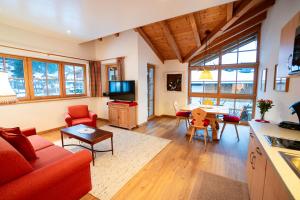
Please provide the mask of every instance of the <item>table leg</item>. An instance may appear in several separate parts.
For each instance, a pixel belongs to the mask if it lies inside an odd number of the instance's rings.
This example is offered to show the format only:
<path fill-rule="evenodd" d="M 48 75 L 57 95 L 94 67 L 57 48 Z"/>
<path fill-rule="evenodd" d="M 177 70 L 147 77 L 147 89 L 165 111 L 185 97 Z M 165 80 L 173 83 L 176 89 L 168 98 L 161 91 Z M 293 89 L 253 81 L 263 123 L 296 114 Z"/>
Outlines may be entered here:
<path fill-rule="evenodd" d="M 92 157 L 93 162 L 93 166 L 94 166 L 94 162 L 95 158 L 94 153 L 94 147 L 95 146 L 91 145 Z"/>
<path fill-rule="evenodd" d="M 210 120 L 210 125 L 212 129 L 212 138 L 214 141 L 218 141 L 219 140 L 218 137 L 218 133 L 216 125 L 217 120 L 216 115 L 212 114 L 208 114 L 207 118 Z"/>
<path fill-rule="evenodd" d="M 63 134 L 61 131 L 61 137 L 62 147 L 64 147 Z"/>
<path fill-rule="evenodd" d="M 113 137 L 111 137 L 111 144 L 112 154 L 112 156 L 114 152 L 113 147 Z"/>

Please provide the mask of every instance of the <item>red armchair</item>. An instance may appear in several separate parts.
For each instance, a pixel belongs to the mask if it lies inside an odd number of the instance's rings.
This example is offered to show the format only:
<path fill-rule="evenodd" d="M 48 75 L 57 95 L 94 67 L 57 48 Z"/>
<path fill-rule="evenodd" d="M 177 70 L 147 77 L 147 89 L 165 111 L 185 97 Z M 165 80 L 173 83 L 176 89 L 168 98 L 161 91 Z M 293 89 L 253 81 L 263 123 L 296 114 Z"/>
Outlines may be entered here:
<path fill-rule="evenodd" d="M 82 124 L 96 128 L 96 124 L 97 116 L 95 113 L 89 111 L 87 105 L 76 105 L 74 106 L 69 106 L 68 108 L 68 112 L 65 117 L 65 122 L 67 123 L 67 127 L 73 126 L 75 125 Z"/>

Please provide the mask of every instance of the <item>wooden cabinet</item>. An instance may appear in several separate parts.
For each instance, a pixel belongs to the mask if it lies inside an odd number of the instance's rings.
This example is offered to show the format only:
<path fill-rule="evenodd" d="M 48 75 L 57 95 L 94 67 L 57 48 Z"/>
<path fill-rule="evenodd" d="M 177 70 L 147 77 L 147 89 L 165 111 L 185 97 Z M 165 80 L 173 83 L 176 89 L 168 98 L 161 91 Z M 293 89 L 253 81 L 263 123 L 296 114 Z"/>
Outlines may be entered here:
<path fill-rule="evenodd" d="M 269 160 L 264 150 L 252 129 L 250 129 L 250 137 L 248 150 L 247 173 L 248 185 L 249 195 L 251 200 L 284 200 L 291 199 L 287 190 L 284 184 L 277 173 L 272 164 Z"/>
<path fill-rule="evenodd" d="M 136 111 L 137 106 L 129 103 L 115 102 L 110 102 L 108 103 L 109 113 L 109 121 L 111 125 L 123 128 L 130 129 L 131 129 L 137 126 L 137 122 Z"/>
<path fill-rule="evenodd" d="M 279 176 L 274 168 L 273 169 L 272 163 L 268 162 L 267 161 L 266 173 L 265 182 L 263 199 L 268 200 L 285 200 L 292 199 L 289 195 L 289 194 L 286 188 L 284 187 L 282 182 Z"/>
<path fill-rule="evenodd" d="M 263 199 L 264 186 L 265 174 L 265 170 L 266 166 L 267 158 L 265 153 L 254 134 L 250 133 L 249 151 L 248 158 L 247 168 L 248 172 L 248 185 L 250 197 L 250 199 L 256 200 L 260 200 Z"/>

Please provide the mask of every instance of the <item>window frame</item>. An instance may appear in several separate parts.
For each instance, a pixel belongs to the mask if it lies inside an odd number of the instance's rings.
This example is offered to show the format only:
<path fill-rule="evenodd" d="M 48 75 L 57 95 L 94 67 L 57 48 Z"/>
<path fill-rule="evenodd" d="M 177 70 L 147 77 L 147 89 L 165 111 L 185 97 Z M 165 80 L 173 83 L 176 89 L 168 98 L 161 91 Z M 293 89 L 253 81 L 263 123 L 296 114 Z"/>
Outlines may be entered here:
<path fill-rule="evenodd" d="M 4 60 L 7 58 L 23 60 L 24 79 L 25 83 L 25 88 L 26 96 L 24 97 L 19 97 L 17 98 L 19 102 L 30 102 L 47 100 L 64 99 L 80 97 L 87 97 L 88 92 L 87 91 L 88 88 L 87 83 L 88 80 L 87 75 L 87 68 L 86 64 L 75 63 L 69 62 L 60 61 L 47 59 L 32 57 L 21 56 L 8 54 L 0 53 L 0 57 L 4 58 Z M 60 88 L 60 92 L 59 95 L 47 96 L 35 96 L 34 94 L 34 90 L 32 68 L 32 61 L 37 61 L 42 62 L 53 63 L 58 64 L 58 70 L 59 68 L 58 76 Z M 84 76 L 84 94 L 77 94 L 67 95 L 66 92 L 65 84 L 64 69 L 64 65 L 68 65 L 79 66 L 83 68 Z"/>
<path fill-rule="evenodd" d="M 62 67 L 61 74 L 63 90 L 63 96 L 64 98 L 73 97 L 82 97 L 87 96 L 87 85 L 86 66 L 85 64 L 81 64 L 68 62 L 62 62 L 61 67 Z M 69 96 L 66 92 L 66 88 L 65 71 L 65 65 L 72 65 L 74 67 L 79 66 L 83 68 L 83 73 L 84 81 L 83 79 L 84 85 L 84 93 L 82 94 L 69 94 Z M 75 74 L 74 72 L 74 81 L 76 84 Z"/>
<path fill-rule="evenodd" d="M 0 53 L 0 57 L 4 58 L 3 63 L 4 65 L 6 58 L 22 60 L 23 62 L 24 79 L 25 93 L 26 93 L 25 97 L 18 97 L 17 99 L 20 101 L 30 100 L 29 84 L 28 75 L 28 67 L 26 57 L 15 55 L 6 54 Z"/>
<path fill-rule="evenodd" d="M 62 92 L 62 87 L 61 80 L 62 82 L 61 71 L 61 62 L 57 61 L 44 59 L 37 58 L 33 58 L 29 57 L 31 58 L 27 58 L 28 62 L 28 68 L 29 74 L 28 72 L 29 80 L 30 98 L 32 100 L 37 100 L 50 99 L 54 99 L 61 98 L 63 93 Z M 44 62 L 49 63 L 53 63 L 58 64 L 59 73 L 58 71 L 59 77 L 60 93 L 59 95 L 47 96 L 35 96 L 34 91 L 34 83 L 33 78 L 32 65 L 32 61 Z"/>
<path fill-rule="evenodd" d="M 188 103 L 191 103 L 191 97 L 210 98 L 217 98 L 217 105 L 219 105 L 222 98 L 229 99 L 234 99 L 235 101 L 239 99 L 243 100 L 252 100 L 253 104 L 252 109 L 252 119 L 255 115 L 255 108 L 257 95 L 258 79 L 258 74 L 260 59 L 259 55 L 260 49 L 260 30 L 250 33 L 246 37 L 250 37 L 256 35 L 257 40 L 256 59 L 256 63 L 238 63 L 238 58 L 236 64 L 222 64 L 222 56 L 223 54 L 222 49 L 231 43 L 226 43 L 218 48 L 215 52 L 210 52 L 210 54 L 219 54 L 219 64 L 214 66 L 191 66 L 192 62 L 198 62 L 196 61 L 190 61 L 188 68 Z M 222 69 L 227 69 L 230 68 L 235 68 L 239 69 L 244 68 L 254 68 L 253 90 L 253 94 L 231 94 L 221 93 L 221 73 Z M 191 92 L 191 71 L 194 70 L 205 69 L 207 70 L 214 69 L 218 70 L 218 86 L 217 93 L 199 93 Z M 246 36 L 244 35 L 237 38 L 239 41 Z M 204 56 L 198 59 L 200 63 L 202 59 L 205 59 L 205 53 Z M 238 49 L 237 51 L 237 57 L 238 55 Z"/>

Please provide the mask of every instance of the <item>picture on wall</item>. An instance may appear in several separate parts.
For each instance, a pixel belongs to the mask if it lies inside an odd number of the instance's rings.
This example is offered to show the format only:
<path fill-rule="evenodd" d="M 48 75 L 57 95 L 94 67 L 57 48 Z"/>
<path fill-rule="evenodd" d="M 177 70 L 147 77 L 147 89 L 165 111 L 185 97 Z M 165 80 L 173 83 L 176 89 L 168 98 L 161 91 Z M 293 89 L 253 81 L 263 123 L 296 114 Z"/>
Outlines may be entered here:
<path fill-rule="evenodd" d="M 278 74 L 278 65 L 275 65 L 274 74 L 274 82 L 273 80 L 274 84 L 273 88 L 275 91 L 282 92 L 288 92 L 289 88 L 289 78 L 287 77 L 280 77 L 276 74 Z"/>
<path fill-rule="evenodd" d="M 167 91 L 182 91 L 182 73 L 174 73 L 172 74 L 167 74 Z"/>

